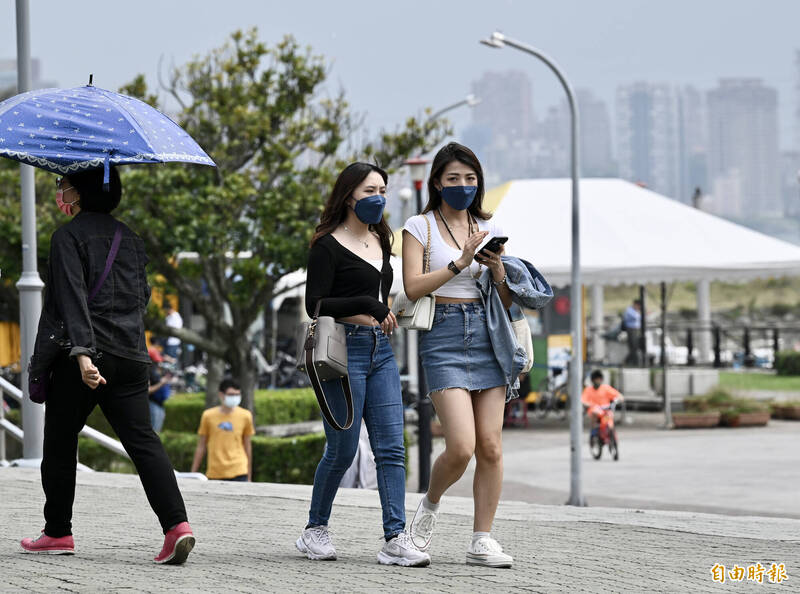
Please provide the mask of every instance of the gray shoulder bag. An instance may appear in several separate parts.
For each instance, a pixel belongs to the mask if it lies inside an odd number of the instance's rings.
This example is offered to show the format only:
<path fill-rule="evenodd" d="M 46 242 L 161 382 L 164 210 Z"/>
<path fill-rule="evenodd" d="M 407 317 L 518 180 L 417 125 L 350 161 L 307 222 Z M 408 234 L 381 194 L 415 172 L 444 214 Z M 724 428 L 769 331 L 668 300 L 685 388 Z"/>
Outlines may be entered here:
<path fill-rule="evenodd" d="M 297 341 L 298 346 L 297 369 L 307 373 L 320 407 L 323 416 L 334 430 L 348 430 L 353 423 L 354 409 L 348 374 L 346 334 L 344 326 L 335 322 L 335 318 L 328 316 L 319 316 L 322 298 L 317 302 L 313 319 L 309 322 L 302 323 L 299 330 Z M 341 379 L 347 410 L 347 417 L 344 425 L 340 425 L 334 417 L 320 382 Z"/>

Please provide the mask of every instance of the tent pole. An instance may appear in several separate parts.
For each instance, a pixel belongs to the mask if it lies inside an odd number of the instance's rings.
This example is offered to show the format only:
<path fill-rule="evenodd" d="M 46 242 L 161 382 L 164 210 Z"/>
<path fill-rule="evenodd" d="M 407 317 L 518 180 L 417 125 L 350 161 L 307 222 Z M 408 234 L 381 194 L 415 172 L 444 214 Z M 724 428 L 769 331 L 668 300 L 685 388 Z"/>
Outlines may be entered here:
<path fill-rule="evenodd" d="M 667 377 L 668 359 L 666 349 L 667 321 L 666 322 L 667 312 L 667 295 L 666 282 L 661 282 L 661 342 L 660 340 L 661 352 L 662 382 L 664 394 L 665 428 L 669 429 L 673 427 L 670 398 Z"/>

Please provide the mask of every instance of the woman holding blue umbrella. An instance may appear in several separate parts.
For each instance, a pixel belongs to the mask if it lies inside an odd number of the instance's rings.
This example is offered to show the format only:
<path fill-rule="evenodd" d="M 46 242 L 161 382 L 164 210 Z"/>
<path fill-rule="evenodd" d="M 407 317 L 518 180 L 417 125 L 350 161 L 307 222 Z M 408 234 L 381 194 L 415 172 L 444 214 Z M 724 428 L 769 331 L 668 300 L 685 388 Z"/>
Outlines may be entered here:
<path fill-rule="evenodd" d="M 52 235 L 44 304 L 30 370 L 32 379 L 42 382 L 34 392 L 46 398 L 44 442 L 41 476 L 46 499 L 44 508 L 45 526 L 39 538 L 24 538 L 20 544 L 27 553 L 73 554 L 75 549 L 71 529 L 72 511 L 75 489 L 78 434 L 96 405 L 100 406 L 135 465 L 149 501 L 163 528 L 165 539 L 161 552 L 153 559 L 157 563 L 179 564 L 185 561 L 195 542 L 171 463 L 159 439 L 151 428 L 148 397 L 148 373 L 150 361 L 145 343 L 143 315 L 150 296 L 145 270 L 147 258 L 141 238 L 111 214 L 121 200 L 121 183 L 115 167 L 73 173 L 58 180 L 55 201 L 63 214 L 73 217 Z"/>

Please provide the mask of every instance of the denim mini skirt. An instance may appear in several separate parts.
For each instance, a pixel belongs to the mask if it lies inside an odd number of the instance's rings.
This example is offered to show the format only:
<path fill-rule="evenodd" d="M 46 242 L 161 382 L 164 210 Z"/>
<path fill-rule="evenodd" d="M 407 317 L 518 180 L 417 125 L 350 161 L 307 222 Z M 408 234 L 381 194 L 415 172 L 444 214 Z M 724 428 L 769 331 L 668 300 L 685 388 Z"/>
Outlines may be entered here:
<path fill-rule="evenodd" d="M 420 333 L 419 349 L 427 385 L 427 394 L 450 388 L 461 388 L 471 391 L 482 390 L 507 385 L 505 377 L 495 357 L 489 334 L 484 306 L 478 302 L 454 304 L 436 304 L 432 330 Z"/>

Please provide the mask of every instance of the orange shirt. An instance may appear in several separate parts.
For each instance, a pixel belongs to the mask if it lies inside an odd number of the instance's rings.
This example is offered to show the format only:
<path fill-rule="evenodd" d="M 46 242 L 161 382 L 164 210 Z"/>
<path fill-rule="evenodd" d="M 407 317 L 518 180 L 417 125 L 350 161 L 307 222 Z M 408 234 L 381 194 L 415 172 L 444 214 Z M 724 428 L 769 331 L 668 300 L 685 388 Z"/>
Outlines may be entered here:
<path fill-rule="evenodd" d="M 581 400 L 583 404 L 590 406 L 606 406 L 621 395 L 616 389 L 606 384 L 601 384 L 599 388 L 595 389 L 593 385 L 591 385 L 585 388 L 582 394 Z"/>

